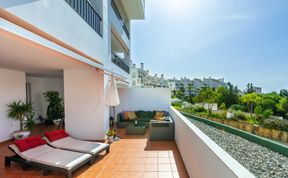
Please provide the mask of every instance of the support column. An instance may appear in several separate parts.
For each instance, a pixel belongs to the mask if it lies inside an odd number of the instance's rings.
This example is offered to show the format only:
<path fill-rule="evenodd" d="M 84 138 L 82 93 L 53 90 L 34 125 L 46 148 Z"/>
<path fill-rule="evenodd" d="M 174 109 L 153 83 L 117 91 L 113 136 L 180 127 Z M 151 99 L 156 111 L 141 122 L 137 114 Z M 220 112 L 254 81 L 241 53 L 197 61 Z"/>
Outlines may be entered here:
<path fill-rule="evenodd" d="M 76 138 L 90 140 L 104 140 L 105 138 L 106 125 L 107 125 L 105 117 L 105 109 L 106 105 L 105 103 L 104 78 L 104 74 L 95 70 L 96 69 L 92 68 L 87 69 L 64 69 L 64 91 L 65 113 L 65 126 L 68 133 L 72 136 Z"/>

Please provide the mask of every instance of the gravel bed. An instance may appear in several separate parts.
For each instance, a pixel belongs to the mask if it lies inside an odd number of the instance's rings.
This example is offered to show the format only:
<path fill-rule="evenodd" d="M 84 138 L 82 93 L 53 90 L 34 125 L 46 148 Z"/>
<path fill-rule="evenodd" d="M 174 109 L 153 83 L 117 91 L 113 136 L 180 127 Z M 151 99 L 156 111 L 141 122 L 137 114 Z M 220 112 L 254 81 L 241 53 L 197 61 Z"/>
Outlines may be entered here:
<path fill-rule="evenodd" d="M 262 178 L 288 178 L 288 157 L 282 155 L 267 148 L 230 133 L 215 128 L 198 121 L 192 119 L 188 119 L 208 136 L 228 153 L 257 177 Z"/>

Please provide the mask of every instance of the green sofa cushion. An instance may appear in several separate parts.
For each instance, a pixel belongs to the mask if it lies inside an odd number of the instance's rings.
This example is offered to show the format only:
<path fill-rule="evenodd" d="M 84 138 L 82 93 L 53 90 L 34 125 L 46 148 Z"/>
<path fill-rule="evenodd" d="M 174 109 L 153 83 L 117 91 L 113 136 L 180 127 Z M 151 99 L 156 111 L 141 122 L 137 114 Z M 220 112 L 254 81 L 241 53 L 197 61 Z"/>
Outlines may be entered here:
<path fill-rule="evenodd" d="M 140 118 L 136 121 L 141 122 L 150 122 L 151 118 Z"/>
<path fill-rule="evenodd" d="M 138 119 L 144 118 L 151 118 L 148 120 L 150 121 L 150 119 L 152 119 L 154 117 L 154 113 L 150 111 L 137 111 L 135 112 L 136 114 Z"/>

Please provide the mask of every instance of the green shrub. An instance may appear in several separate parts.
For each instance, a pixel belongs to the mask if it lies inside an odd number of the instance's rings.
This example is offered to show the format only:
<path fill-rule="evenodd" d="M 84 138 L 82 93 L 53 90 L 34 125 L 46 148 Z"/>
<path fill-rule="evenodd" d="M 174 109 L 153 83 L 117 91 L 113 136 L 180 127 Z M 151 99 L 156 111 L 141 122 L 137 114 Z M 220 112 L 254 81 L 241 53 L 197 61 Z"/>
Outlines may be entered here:
<path fill-rule="evenodd" d="M 204 107 L 200 106 L 194 106 L 193 108 L 195 112 L 207 112 L 207 111 Z"/>
<path fill-rule="evenodd" d="M 238 104 L 235 104 L 231 105 L 230 109 L 236 111 L 245 111 L 246 107 L 242 105 Z"/>
<path fill-rule="evenodd" d="M 219 108 L 221 110 L 226 110 L 227 108 L 226 109 L 226 104 L 224 103 L 222 103 Z"/>
<path fill-rule="evenodd" d="M 284 119 L 276 118 L 272 118 L 270 119 L 266 119 L 262 122 L 262 126 L 270 129 L 276 129 L 286 131 L 288 131 L 288 120 Z"/>
<path fill-rule="evenodd" d="M 182 102 L 180 101 L 176 101 L 171 103 L 172 106 L 181 107 L 182 106 Z"/>
<path fill-rule="evenodd" d="M 272 109 L 267 109 L 263 111 L 263 117 L 266 119 L 270 118 L 273 114 L 274 114 Z"/>
<path fill-rule="evenodd" d="M 245 113 L 241 111 L 235 111 L 233 112 L 234 114 L 234 118 L 241 120 L 247 120 L 247 118 L 246 113 Z"/>

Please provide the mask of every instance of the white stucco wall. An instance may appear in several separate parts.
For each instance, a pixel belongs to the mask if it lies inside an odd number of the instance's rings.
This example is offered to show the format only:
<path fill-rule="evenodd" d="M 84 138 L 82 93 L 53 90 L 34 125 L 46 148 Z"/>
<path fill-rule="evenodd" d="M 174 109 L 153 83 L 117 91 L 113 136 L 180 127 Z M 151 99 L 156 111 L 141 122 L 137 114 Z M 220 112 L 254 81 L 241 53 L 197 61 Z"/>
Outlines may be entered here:
<path fill-rule="evenodd" d="M 24 20 L 49 34 L 66 43 L 81 51 L 94 58 L 95 58 L 101 62 L 106 62 L 108 54 L 107 43 L 107 33 L 103 33 L 103 38 L 96 33 L 68 3 L 63 0 L 18 0 L 8 1 L 2 0 L 0 3 L 0 7 L 19 17 Z M 103 25 L 103 29 L 107 30 L 108 23 L 104 22 Z M 107 13 L 103 13 L 103 21 L 107 20 Z M 103 8 L 103 12 L 107 11 L 107 8 L 104 4 Z"/>
<path fill-rule="evenodd" d="M 47 112 L 48 102 L 47 104 L 45 97 L 44 99 L 43 93 L 47 92 L 48 91 L 58 91 L 61 98 L 65 97 L 64 96 L 64 83 L 63 78 L 50 78 L 32 77 L 26 77 L 26 82 L 29 82 L 31 85 L 31 97 L 33 105 L 33 108 L 35 112 L 35 118 L 38 118 L 39 116 L 40 115 L 45 118 L 47 117 L 46 110 Z"/>
<path fill-rule="evenodd" d="M 188 173 L 191 178 L 255 178 L 253 174 L 251 173 L 213 141 L 199 129 L 193 124 L 189 121 L 173 107 L 171 107 L 170 113 L 174 120 L 175 124 L 175 141 L 180 152 L 185 165 L 186 169 Z"/>
<path fill-rule="evenodd" d="M 116 107 L 116 113 L 118 113 L 124 111 L 130 111 L 143 110 L 147 111 L 160 110 L 170 111 L 171 99 L 171 94 L 170 89 L 166 88 L 119 88 L 118 91 L 119 91 L 120 105 Z"/>
<path fill-rule="evenodd" d="M 17 101 L 20 100 L 25 101 L 26 96 L 25 89 L 25 73 L 23 72 L 11 71 L 13 70 L 0 69 L 0 142 L 10 139 L 11 137 L 12 132 L 16 130 L 19 130 L 19 122 L 15 121 L 11 119 L 8 119 L 7 112 L 8 109 L 7 104 L 13 101 Z"/>
<path fill-rule="evenodd" d="M 74 137 L 82 139 L 91 140 L 104 140 L 105 136 L 105 132 L 108 127 L 107 108 L 104 101 L 105 97 L 104 90 L 104 74 L 99 72 L 92 68 L 90 69 L 72 69 L 64 70 L 64 88 L 65 110 L 65 126 L 67 131 Z"/>

